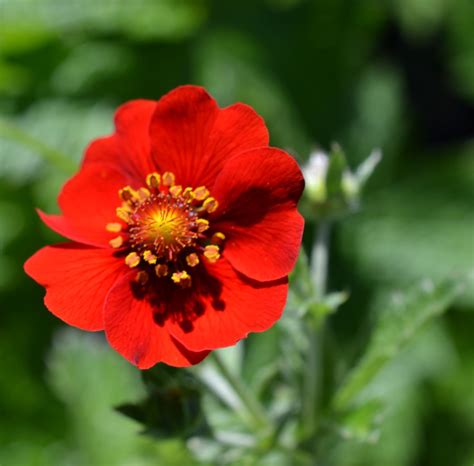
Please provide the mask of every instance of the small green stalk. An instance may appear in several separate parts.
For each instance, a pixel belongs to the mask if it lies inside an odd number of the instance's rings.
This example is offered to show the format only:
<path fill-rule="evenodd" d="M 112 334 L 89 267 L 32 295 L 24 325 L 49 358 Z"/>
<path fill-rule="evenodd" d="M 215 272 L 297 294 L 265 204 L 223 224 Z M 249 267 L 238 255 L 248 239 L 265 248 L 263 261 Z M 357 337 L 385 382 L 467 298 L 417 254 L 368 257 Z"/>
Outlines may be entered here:
<path fill-rule="evenodd" d="M 244 383 L 229 370 L 227 366 L 222 360 L 217 351 L 211 352 L 211 357 L 218 368 L 220 373 L 232 387 L 250 416 L 251 417 L 256 428 L 268 432 L 272 429 L 271 423 L 267 416 L 264 408 L 258 400 Z"/>
<path fill-rule="evenodd" d="M 314 435 L 317 423 L 316 419 L 319 400 L 322 375 L 322 370 L 321 366 L 322 354 L 323 325 L 312 320 L 309 322 L 308 335 L 309 343 L 306 366 L 306 370 L 303 388 L 303 429 L 304 435 L 308 438 Z M 311 273 L 314 285 L 315 293 L 319 301 L 323 300 L 326 294 L 330 232 L 331 226 L 329 222 L 322 221 L 316 229 L 315 233 L 311 258 Z"/>

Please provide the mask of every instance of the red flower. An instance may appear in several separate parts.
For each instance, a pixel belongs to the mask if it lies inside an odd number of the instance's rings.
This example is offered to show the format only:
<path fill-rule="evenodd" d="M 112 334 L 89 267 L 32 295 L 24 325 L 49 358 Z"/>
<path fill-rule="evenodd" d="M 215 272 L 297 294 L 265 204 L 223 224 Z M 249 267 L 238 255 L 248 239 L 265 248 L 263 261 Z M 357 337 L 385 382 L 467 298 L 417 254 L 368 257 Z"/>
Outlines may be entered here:
<path fill-rule="evenodd" d="M 25 263 L 26 273 L 46 288 L 45 305 L 54 314 L 70 325 L 89 331 L 104 330 L 110 345 L 142 370 L 162 361 L 173 366 L 186 366 L 198 363 L 213 349 L 233 345 L 249 333 L 267 330 L 281 316 L 287 293 L 287 276 L 294 265 L 300 245 L 304 221 L 296 209 L 304 184 L 298 164 L 282 150 L 268 147 L 269 139 L 264 121 L 249 106 L 237 104 L 221 109 L 203 88 L 183 85 L 157 101 L 135 100 L 120 106 L 115 117 L 116 133 L 95 141 L 88 147 L 80 171 L 66 183 L 58 199 L 63 215 L 50 215 L 40 212 L 41 219 L 52 229 L 73 241 L 43 248 Z"/>

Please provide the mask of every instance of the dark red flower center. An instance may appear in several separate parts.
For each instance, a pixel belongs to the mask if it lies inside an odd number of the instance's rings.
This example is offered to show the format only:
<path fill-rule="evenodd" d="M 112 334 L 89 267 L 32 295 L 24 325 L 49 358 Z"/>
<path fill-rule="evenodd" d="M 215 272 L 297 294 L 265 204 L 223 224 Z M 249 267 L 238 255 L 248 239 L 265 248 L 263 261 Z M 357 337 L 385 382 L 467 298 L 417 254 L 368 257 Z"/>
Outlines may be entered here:
<path fill-rule="evenodd" d="M 149 174 L 146 179 L 146 186 L 136 190 L 127 185 L 118 192 L 123 204 L 117 210 L 117 217 L 123 221 L 106 224 L 106 230 L 120 234 L 109 242 L 111 246 L 125 253 L 125 263 L 131 268 L 137 268 L 137 281 L 143 285 L 149 282 L 150 274 L 156 277 L 170 277 L 173 282 L 183 287 L 189 287 L 192 283 L 192 270 L 204 259 L 212 263 L 218 261 L 225 236 L 220 232 L 211 232 L 208 216 L 218 208 L 218 201 L 210 196 L 209 190 L 204 186 L 193 188 L 176 185 L 174 173 L 166 172 L 161 175 L 157 173 Z"/>

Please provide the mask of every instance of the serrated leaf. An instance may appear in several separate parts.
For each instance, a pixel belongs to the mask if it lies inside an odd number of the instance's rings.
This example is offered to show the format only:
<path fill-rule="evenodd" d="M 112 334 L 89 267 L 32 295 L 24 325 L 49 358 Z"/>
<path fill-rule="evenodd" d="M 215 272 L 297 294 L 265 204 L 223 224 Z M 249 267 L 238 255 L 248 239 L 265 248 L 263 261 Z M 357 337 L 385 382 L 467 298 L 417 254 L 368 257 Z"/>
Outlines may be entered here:
<path fill-rule="evenodd" d="M 336 394 L 333 405 L 336 409 L 343 411 L 351 407 L 361 392 L 387 363 L 397 356 L 406 345 L 428 321 L 444 312 L 465 288 L 465 283 L 452 280 L 442 282 L 438 284 L 426 280 L 406 294 L 399 295 L 394 298 L 390 307 L 382 314 L 377 323 L 367 349 L 359 362 L 349 374 L 346 380 Z"/>
<path fill-rule="evenodd" d="M 201 387 L 197 379 L 188 371 L 160 364 L 142 374 L 147 390 L 147 396 L 138 403 L 126 403 L 116 407 L 117 411 L 139 422 L 144 428 L 144 433 L 160 438 L 169 438 L 178 437 L 187 438 L 193 435 L 202 434 L 209 430 L 201 407 Z"/>

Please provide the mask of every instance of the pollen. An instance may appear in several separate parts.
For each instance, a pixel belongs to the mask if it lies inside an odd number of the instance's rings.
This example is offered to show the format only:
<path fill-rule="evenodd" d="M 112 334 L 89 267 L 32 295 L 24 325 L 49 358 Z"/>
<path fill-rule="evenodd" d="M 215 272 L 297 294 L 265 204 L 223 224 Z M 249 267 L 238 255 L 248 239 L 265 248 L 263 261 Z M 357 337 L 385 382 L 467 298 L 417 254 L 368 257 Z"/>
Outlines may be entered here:
<path fill-rule="evenodd" d="M 147 263 L 152 264 L 156 264 L 157 260 L 157 257 L 151 251 L 147 250 L 146 249 L 143 253 L 143 258 Z"/>
<path fill-rule="evenodd" d="M 187 288 L 191 286 L 191 277 L 186 271 L 182 271 L 180 272 L 176 272 L 172 274 L 171 278 L 174 283 L 178 284 L 184 288 Z"/>
<path fill-rule="evenodd" d="M 204 255 L 209 262 L 214 263 L 220 258 L 219 246 L 211 244 L 212 245 L 207 245 L 204 249 Z"/>
<path fill-rule="evenodd" d="M 120 232 L 122 228 L 122 225 L 119 223 L 108 223 L 106 226 L 106 230 L 109 232 L 116 233 Z"/>
<path fill-rule="evenodd" d="M 197 254 L 196 253 L 192 253 L 187 256 L 186 255 L 186 260 L 187 264 L 191 267 L 194 267 L 198 265 L 199 263 L 199 258 Z"/>
<path fill-rule="evenodd" d="M 139 265 L 140 261 L 140 256 L 135 252 L 131 252 L 126 256 L 125 261 L 126 265 L 130 267 L 131 268 L 137 267 Z"/>
<path fill-rule="evenodd" d="M 123 244 L 123 237 L 121 236 L 119 236 L 109 241 L 109 245 L 113 248 L 120 248 Z"/>

